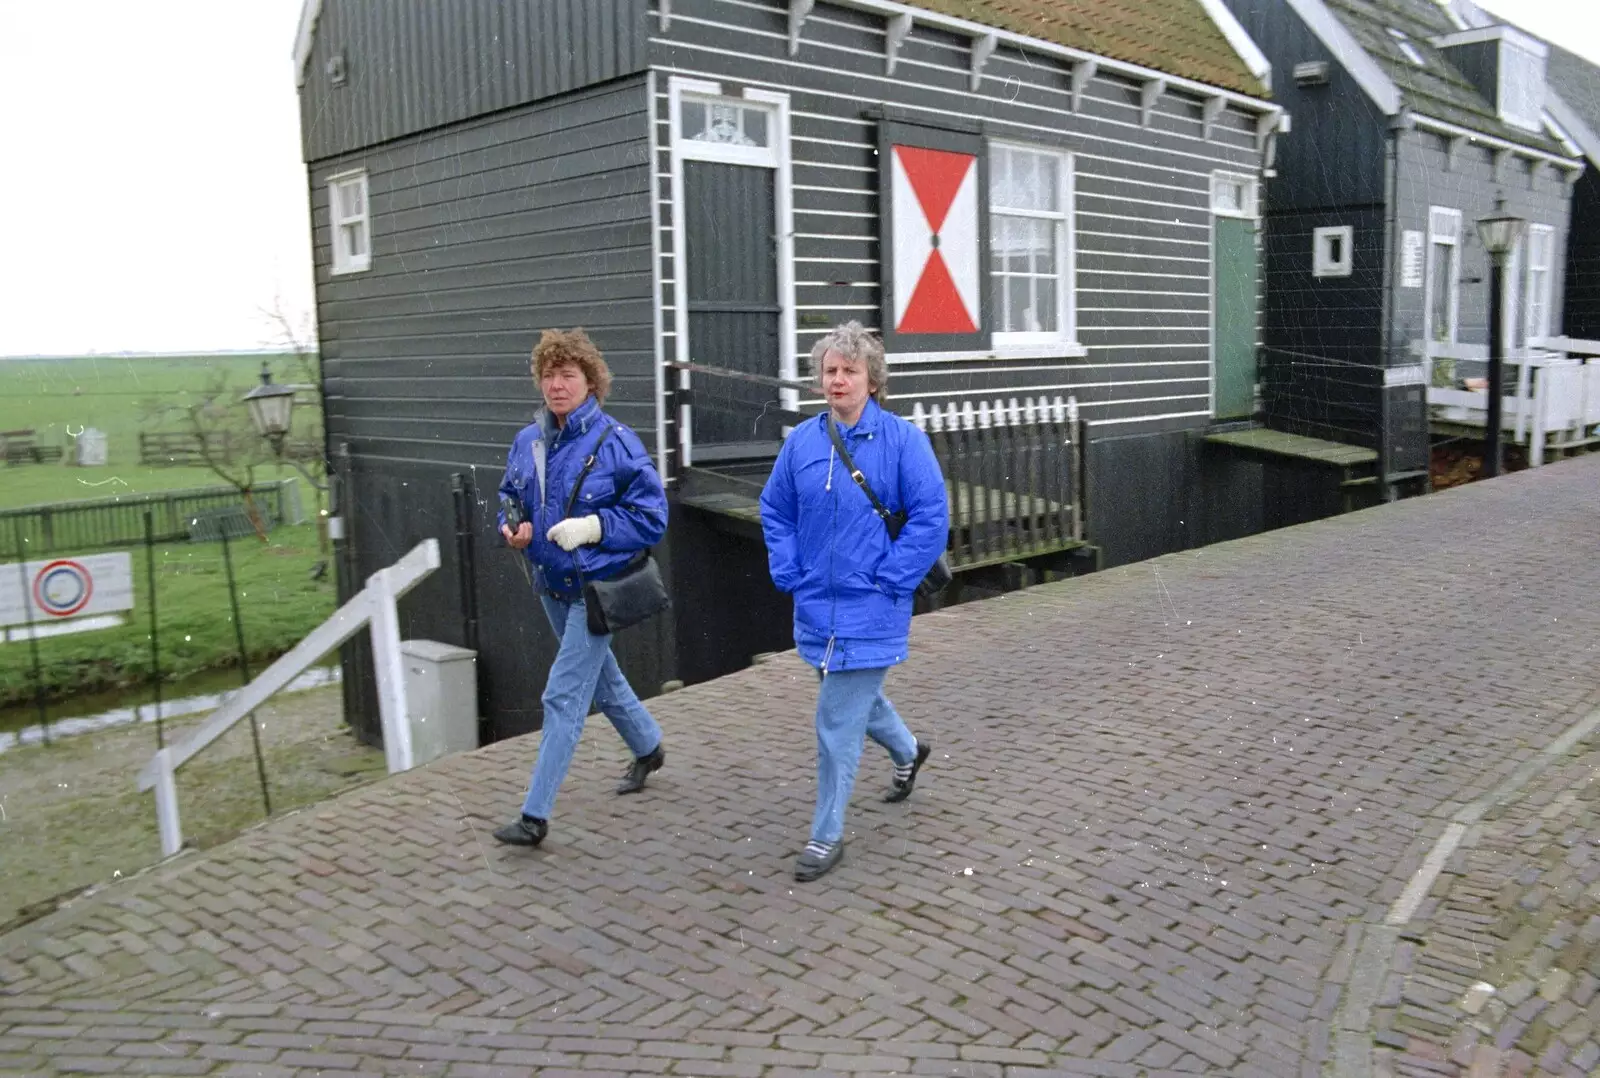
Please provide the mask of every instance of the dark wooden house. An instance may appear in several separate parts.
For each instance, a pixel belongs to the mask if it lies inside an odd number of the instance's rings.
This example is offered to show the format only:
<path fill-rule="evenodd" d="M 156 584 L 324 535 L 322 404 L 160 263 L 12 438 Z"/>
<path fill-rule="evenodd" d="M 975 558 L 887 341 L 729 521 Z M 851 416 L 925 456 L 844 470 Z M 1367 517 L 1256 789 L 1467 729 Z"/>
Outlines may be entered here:
<path fill-rule="evenodd" d="M 445 566 L 403 605 L 407 632 L 477 649 L 486 739 L 534 729 L 553 640 L 529 597 L 522 567 L 493 532 L 493 495 L 510 438 L 536 407 L 526 357 L 541 327 L 585 325 L 617 375 L 610 409 L 646 439 L 668 483 L 674 511 L 662 550 L 676 598 L 675 616 L 622 634 L 618 655 L 639 689 L 715 676 L 790 642 L 790 610 L 768 581 L 753 500 L 788 427 L 819 407 L 806 385 L 810 347 L 831 325 L 854 318 L 881 330 L 890 354 L 891 406 L 928 428 L 946 465 L 955 513 L 950 552 L 963 578 L 982 584 L 1015 566 L 1061 570 L 1131 560 L 1262 529 L 1263 462 L 1208 452 L 1203 437 L 1220 422 L 1250 421 L 1256 410 L 1261 181 L 1287 117 L 1268 97 L 1269 67 L 1232 16 L 1216 0 L 921 0 L 467 0 L 454 4 L 311 0 L 298 51 L 329 451 L 340 481 L 341 577 L 349 588 L 429 534 L 448 538 Z M 365 666 L 350 653 L 350 713 L 370 716 Z"/>
<path fill-rule="evenodd" d="M 1584 165 L 1553 129 L 1543 106 L 1547 48 L 1511 26 L 1468 26 L 1435 0 L 1225 0 L 1274 65 L 1276 98 L 1295 118 L 1295 134 L 1281 146 L 1265 205 L 1264 419 L 1272 428 L 1366 447 L 1377 454 L 1379 488 L 1386 496 L 1428 490 L 1432 429 L 1455 436 L 1482 430 L 1485 394 L 1475 386 L 1487 359 L 1488 260 L 1474 223 L 1500 205 L 1530 222 L 1508 271 L 1507 349 L 1522 350 L 1559 332 L 1573 189 Z"/>

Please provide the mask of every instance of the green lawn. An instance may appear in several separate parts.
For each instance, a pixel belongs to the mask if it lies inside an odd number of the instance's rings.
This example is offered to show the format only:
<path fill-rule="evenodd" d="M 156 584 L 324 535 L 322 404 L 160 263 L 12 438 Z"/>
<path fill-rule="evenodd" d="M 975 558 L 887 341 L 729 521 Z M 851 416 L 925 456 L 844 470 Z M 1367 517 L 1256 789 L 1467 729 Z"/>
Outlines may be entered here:
<path fill-rule="evenodd" d="M 316 527 L 312 524 L 274 530 L 265 544 L 252 537 L 230 543 L 247 650 L 258 673 L 267 659 L 286 651 L 331 614 L 337 603 L 331 569 L 320 581 L 311 579 L 313 565 L 329 555 L 319 554 Z M 184 543 L 156 546 L 157 606 L 163 679 L 171 679 L 236 662 L 237 648 L 220 543 Z M 135 609 L 119 627 L 41 639 L 38 644 L 45 685 L 53 698 L 144 682 L 150 670 L 148 578 L 143 548 L 134 550 Z M 0 706 L 26 704 L 34 698 L 31 652 L 26 641 L 0 644 Z"/>
<path fill-rule="evenodd" d="M 242 394 L 256 383 L 263 358 L 267 359 L 276 380 L 285 383 L 299 378 L 290 359 L 284 357 L 220 356 L 216 357 L 107 358 L 93 357 L 40 360 L 0 360 L 0 430 L 35 429 L 39 443 L 62 446 L 65 458 L 58 464 L 0 465 L 0 508 L 222 484 L 222 480 L 206 468 L 179 467 L 149 468 L 139 465 L 138 438 L 140 431 L 176 430 L 174 422 L 151 419 L 151 405 L 179 403 L 205 390 L 221 374 Z M 74 443 L 73 434 L 91 426 L 107 433 L 108 465 L 83 469 L 66 463 Z M 292 467 L 270 466 L 257 470 L 260 482 L 294 476 Z"/>

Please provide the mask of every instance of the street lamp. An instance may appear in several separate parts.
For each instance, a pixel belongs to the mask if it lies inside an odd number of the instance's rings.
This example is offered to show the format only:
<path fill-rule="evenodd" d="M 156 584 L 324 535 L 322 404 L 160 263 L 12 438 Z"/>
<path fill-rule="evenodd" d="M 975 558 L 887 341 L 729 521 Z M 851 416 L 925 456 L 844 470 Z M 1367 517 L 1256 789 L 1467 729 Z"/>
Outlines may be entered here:
<path fill-rule="evenodd" d="M 1503 312 L 1504 272 L 1508 256 L 1520 240 L 1527 221 L 1504 211 L 1504 199 L 1497 196 L 1494 213 L 1477 221 L 1478 233 L 1491 263 L 1489 307 L 1489 363 L 1486 455 L 1484 473 L 1488 477 L 1499 476 L 1501 469 L 1503 370 Z"/>
<path fill-rule="evenodd" d="M 285 461 L 283 450 L 285 439 L 289 431 L 295 388 L 273 383 L 268 365 L 264 361 L 260 372 L 261 384 L 240 398 L 247 408 L 258 433 L 268 440 L 278 461 Z M 291 456 L 286 461 L 319 491 L 327 491 L 327 485 L 316 478 Z"/>
<path fill-rule="evenodd" d="M 253 389 L 242 398 L 247 407 L 257 431 L 271 443 L 275 456 L 281 458 L 283 442 L 289 430 L 295 389 L 272 383 L 269 367 L 263 362 L 260 376 L 261 384 Z"/>

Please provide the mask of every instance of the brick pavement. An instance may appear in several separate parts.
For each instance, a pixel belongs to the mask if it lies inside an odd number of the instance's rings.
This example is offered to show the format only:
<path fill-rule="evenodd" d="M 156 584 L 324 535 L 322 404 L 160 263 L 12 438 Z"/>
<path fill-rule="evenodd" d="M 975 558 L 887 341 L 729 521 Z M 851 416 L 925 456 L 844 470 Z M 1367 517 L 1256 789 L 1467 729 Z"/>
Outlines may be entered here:
<path fill-rule="evenodd" d="M 1351 940 L 1372 935 L 1457 810 L 1494 790 L 1600 702 L 1595 659 L 1600 630 L 1600 456 L 919 617 L 909 665 L 891 676 L 891 694 L 936 752 L 911 803 L 878 804 L 888 765 L 868 752 L 843 865 L 820 884 L 796 885 L 788 874 L 811 813 L 812 683 L 792 656 L 652 702 L 669 736 L 669 764 L 639 799 L 608 795 L 624 754 L 603 727 L 585 739 L 543 851 L 498 849 L 487 836 L 520 799 L 533 741 L 520 738 L 373 785 L 117 885 L 0 939 L 0 1073 L 540 1075 L 646 1074 L 1225 1075 L 1580 1073 L 1593 1062 L 1595 978 L 1594 740 L 1577 745 L 1474 827 L 1380 969 L 1364 966 Z M 1481 925 L 1497 992 L 1474 1017 L 1454 997 L 1462 925 Z"/>

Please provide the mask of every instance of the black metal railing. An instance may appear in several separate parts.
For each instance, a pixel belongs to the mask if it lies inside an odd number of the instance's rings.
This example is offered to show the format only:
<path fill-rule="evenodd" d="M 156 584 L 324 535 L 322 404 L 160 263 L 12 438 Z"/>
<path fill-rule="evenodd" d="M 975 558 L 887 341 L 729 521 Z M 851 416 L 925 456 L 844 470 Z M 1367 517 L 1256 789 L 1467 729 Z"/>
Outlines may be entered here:
<path fill-rule="evenodd" d="M 145 515 L 148 510 L 153 520 L 155 542 L 187 540 L 196 519 L 213 516 L 217 511 L 243 506 L 245 497 L 236 488 L 220 486 L 22 507 L 0 511 L 0 543 L 21 540 L 28 558 L 63 550 L 80 551 L 119 546 L 132 546 L 146 541 Z M 298 479 L 287 479 L 253 486 L 250 499 L 264 525 L 303 522 Z"/>

